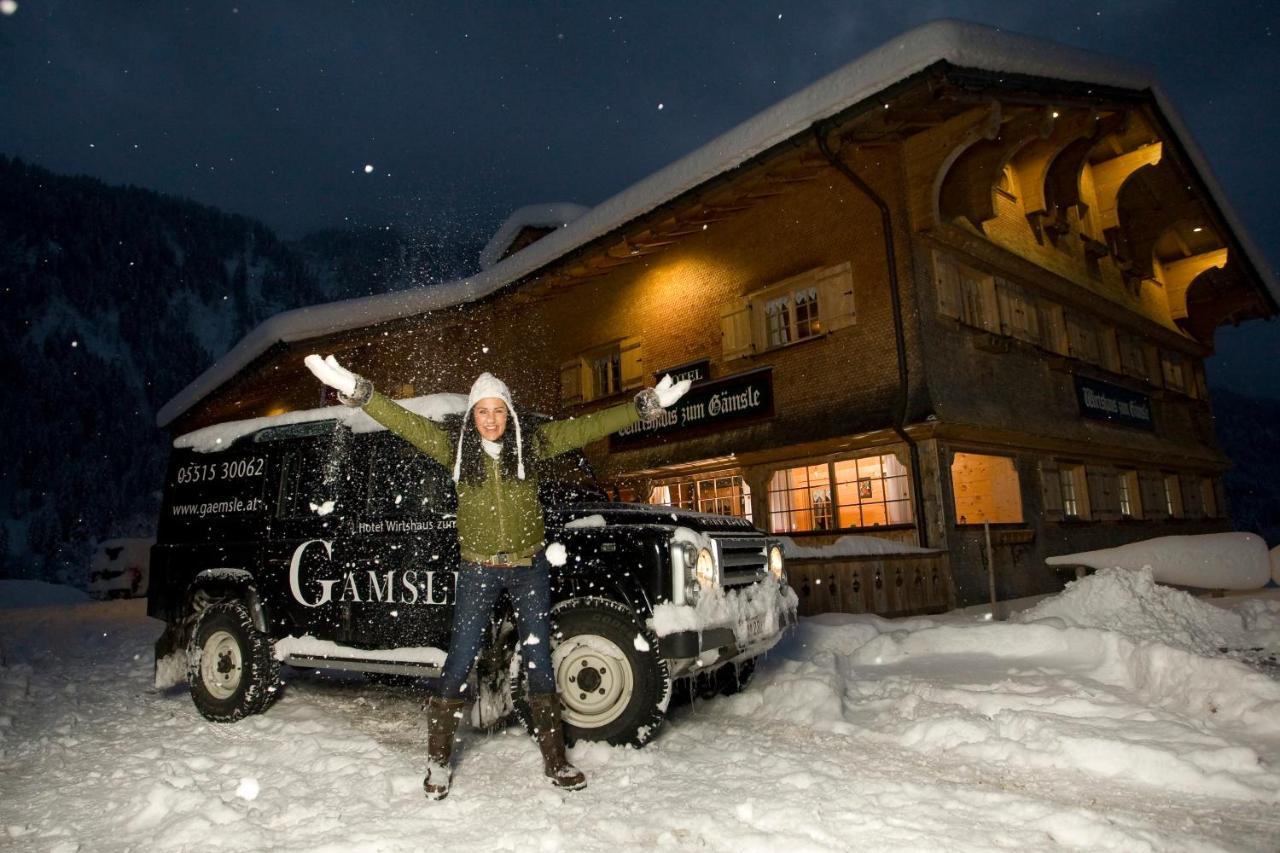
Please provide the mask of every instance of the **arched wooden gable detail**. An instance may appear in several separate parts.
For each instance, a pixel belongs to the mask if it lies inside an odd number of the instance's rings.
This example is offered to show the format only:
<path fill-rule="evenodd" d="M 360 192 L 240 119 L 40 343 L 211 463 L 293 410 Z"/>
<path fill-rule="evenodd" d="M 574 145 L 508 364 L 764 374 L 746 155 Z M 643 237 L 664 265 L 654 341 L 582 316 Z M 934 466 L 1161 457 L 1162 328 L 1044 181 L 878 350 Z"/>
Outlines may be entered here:
<path fill-rule="evenodd" d="M 1078 140 L 1092 137 L 1097 129 L 1098 113 L 1093 110 L 1083 111 L 1073 111 L 1057 117 L 1050 135 L 1043 139 L 1033 139 L 1013 156 L 1010 163 L 1017 173 L 1019 184 L 1023 190 L 1023 206 L 1034 227 L 1039 219 L 1049 212 L 1049 196 L 1046 185 L 1050 166 L 1062 151 Z"/>
<path fill-rule="evenodd" d="M 1035 140 L 1046 140 L 1053 131 L 1054 120 L 1050 108 L 1005 110 L 1005 120 L 994 138 L 974 140 L 943 166 L 942 179 L 938 197 L 938 211 L 943 222 L 960 218 L 967 219 L 976 229 L 981 229 L 983 223 L 995 217 L 994 189 L 1006 165 L 1025 146 Z"/>

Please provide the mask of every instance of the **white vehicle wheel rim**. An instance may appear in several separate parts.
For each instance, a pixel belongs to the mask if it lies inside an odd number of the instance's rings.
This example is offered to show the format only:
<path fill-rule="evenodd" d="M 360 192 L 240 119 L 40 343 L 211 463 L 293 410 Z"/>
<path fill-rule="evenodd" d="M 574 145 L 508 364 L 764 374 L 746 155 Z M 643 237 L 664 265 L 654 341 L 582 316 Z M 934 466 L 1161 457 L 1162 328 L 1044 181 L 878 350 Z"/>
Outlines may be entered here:
<path fill-rule="evenodd" d="M 552 657 L 564 721 L 583 729 L 599 728 L 617 719 L 629 705 L 634 691 L 634 683 L 632 669 L 624 652 L 608 638 L 591 634 L 567 638 L 553 652 Z"/>
<path fill-rule="evenodd" d="M 239 643 L 228 631 L 217 631 L 209 636 L 203 645 L 200 666 L 201 680 L 206 690 L 216 699 L 223 700 L 230 698 L 240 685 L 243 668 L 243 660 Z"/>

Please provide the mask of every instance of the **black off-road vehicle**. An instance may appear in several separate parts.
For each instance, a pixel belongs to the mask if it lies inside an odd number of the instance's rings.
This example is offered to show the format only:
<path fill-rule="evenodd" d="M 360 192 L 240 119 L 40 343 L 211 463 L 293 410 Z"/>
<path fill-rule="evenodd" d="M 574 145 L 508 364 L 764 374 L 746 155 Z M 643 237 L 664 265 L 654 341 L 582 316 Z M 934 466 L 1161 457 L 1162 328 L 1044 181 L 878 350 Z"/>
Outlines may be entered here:
<path fill-rule="evenodd" d="M 280 688 L 279 665 L 335 669 L 413 678 L 437 676 L 448 649 L 458 545 L 454 528 L 456 499 L 448 472 L 358 411 L 335 407 L 210 427 L 178 439 L 171 457 L 156 544 L 152 550 L 148 613 L 168 624 L 156 646 L 157 684 L 174 683 L 185 673 L 197 709 L 212 721 L 232 721 L 267 708 Z M 568 559 L 552 573 L 553 658 L 568 738 L 642 745 L 654 736 L 665 715 L 675 679 L 696 680 L 698 688 L 731 692 L 746 682 L 756 657 L 775 645 L 795 617 L 795 596 L 786 583 L 780 546 L 742 519 L 661 507 L 609 502 L 591 479 L 583 456 L 568 453 L 541 475 L 548 541 L 563 543 Z M 496 607 L 486 648 L 476 669 L 472 722 L 492 726 L 522 707 L 520 674 L 509 604 Z M 435 395 L 401 402 L 432 418 L 466 405 L 457 395 Z"/>

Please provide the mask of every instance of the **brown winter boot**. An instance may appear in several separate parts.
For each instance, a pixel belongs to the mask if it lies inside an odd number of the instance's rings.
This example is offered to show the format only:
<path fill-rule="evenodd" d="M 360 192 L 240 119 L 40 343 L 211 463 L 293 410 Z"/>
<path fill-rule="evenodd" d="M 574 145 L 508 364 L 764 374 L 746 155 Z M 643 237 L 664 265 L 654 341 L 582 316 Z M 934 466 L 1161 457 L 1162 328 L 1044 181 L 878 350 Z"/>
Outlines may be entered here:
<path fill-rule="evenodd" d="M 543 694 L 531 694 L 529 698 L 535 737 L 543 757 L 545 774 L 554 786 L 569 790 L 579 790 L 587 787 L 584 774 L 567 761 L 558 696 L 555 692 Z"/>
<path fill-rule="evenodd" d="M 442 800 L 450 790 L 452 772 L 451 759 L 456 730 L 462 715 L 464 701 L 431 695 L 426 704 L 428 732 L 428 755 L 427 774 L 423 781 L 424 790 L 429 799 Z"/>

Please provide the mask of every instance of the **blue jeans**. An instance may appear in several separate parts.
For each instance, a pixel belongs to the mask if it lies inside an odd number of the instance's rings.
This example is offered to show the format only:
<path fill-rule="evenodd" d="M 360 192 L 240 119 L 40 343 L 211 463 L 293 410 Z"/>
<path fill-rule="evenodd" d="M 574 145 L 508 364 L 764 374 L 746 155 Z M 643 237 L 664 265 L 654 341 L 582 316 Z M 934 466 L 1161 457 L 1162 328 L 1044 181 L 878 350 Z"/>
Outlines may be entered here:
<path fill-rule="evenodd" d="M 468 674 L 481 647 L 493 608 L 504 589 L 509 591 L 515 611 L 520 641 L 519 651 L 527 674 L 529 693 L 550 693 L 556 691 L 549 642 L 550 603 L 549 584 L 550 565 L 540 550 L 530 567 L 489 568 L 464 560 L 459 562 L 450 645 L 438 690 L 441 696 L 461 699 Z"/>

